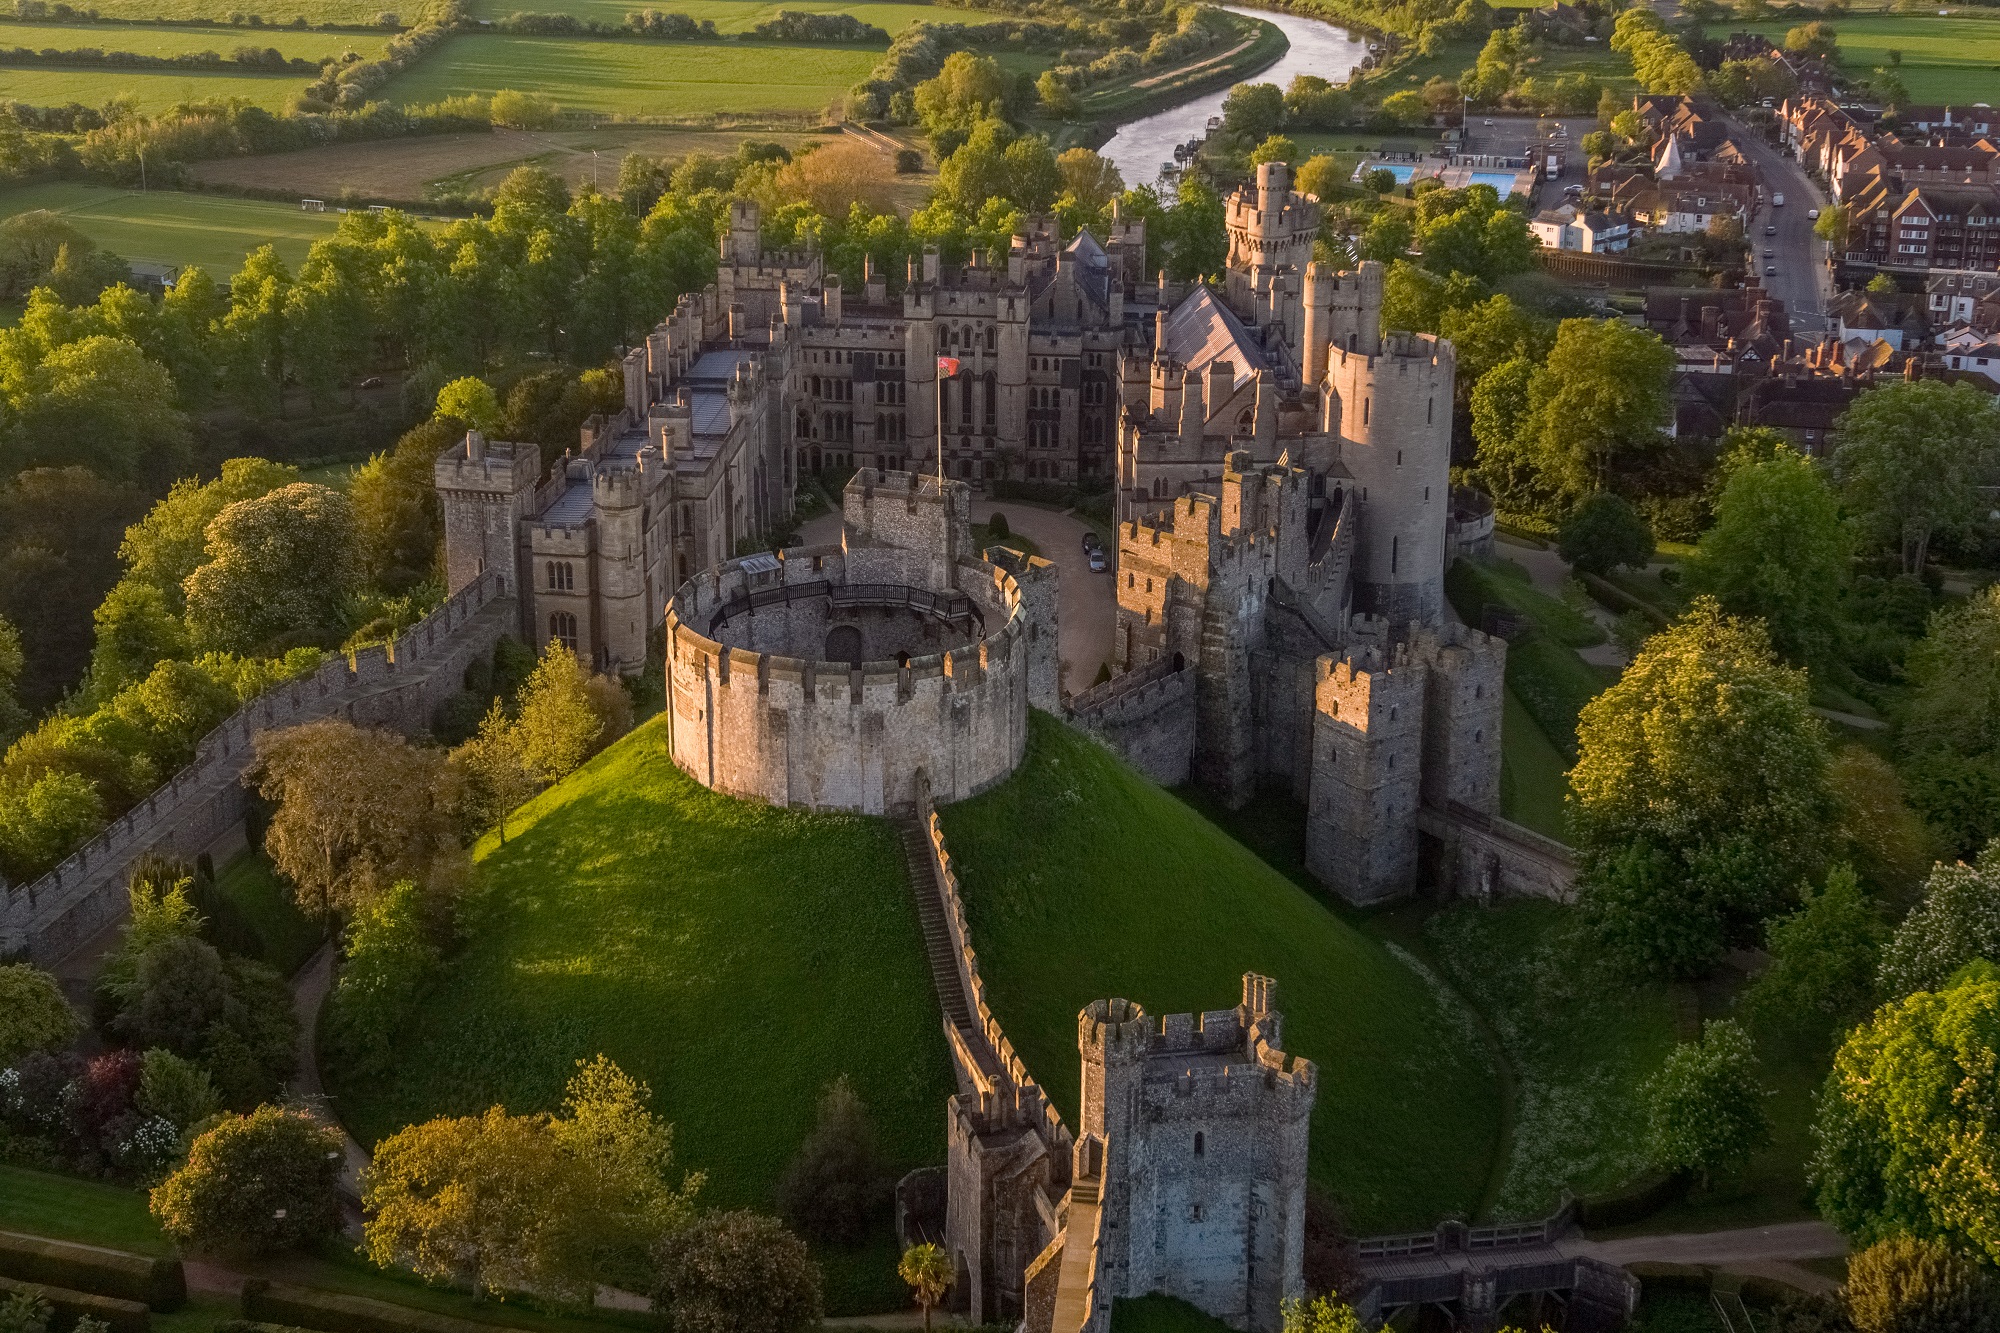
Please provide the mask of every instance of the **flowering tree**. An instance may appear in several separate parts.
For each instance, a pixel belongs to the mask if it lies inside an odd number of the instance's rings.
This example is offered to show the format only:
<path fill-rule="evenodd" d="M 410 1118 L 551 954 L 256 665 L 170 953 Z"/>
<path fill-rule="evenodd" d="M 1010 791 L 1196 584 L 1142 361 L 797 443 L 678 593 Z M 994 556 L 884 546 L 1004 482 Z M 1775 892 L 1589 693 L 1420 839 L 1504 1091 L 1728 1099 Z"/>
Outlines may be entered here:
<path fill-rule="evenodd" d="M 1714 1172 L 1738 1166 L 1769 1141 L 1769 1124 L 1761 1103 L 1766 1092 L 1757 1080 L 1757 1059 L 1749 1035 L 1733 1020 L 1710 1020 L 1699 1042 L 1681 1043 L 1641 1090 L 1647 1113 L 1648 1142 L 1656 1164 L 1670 1169 L 1699 1171 L 1705 1184 Z"/>

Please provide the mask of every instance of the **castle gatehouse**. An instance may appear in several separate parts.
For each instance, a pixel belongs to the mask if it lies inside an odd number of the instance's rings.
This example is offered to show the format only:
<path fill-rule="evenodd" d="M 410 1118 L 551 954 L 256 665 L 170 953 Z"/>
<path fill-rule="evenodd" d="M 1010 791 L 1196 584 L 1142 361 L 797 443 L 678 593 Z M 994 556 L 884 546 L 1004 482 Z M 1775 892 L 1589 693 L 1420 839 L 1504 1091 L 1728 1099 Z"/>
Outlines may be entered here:
<path fill-rule="evenodd" d="M 682 768 L 710 788 L 775 804 L 879 814 L 913 814 L 922 785 L 940 802 L 964 799 L 1005 779 L 1025 755 L 1029 706 L 1055 709 L 1057 697 L 1056 568 L 1047 561 L 971 547 L 968 486 L 908 472 L 862 469 L 844 489 L 841 542 L 752 555 L 723 563 L 684 582 L 667 608 L 667 707 L 671 754 Z"/>

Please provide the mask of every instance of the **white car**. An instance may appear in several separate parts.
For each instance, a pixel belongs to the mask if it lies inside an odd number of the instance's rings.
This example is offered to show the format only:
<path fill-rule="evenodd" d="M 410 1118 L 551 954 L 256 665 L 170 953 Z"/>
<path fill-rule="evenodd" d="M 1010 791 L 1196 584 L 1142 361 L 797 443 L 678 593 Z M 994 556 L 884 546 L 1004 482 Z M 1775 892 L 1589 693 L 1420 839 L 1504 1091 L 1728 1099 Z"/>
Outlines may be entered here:
<path fill-rule="evenodd" d="M 1772 207 L 1783 207 L 1785 203 L 1785 198 L 1783 193 L 1775 193 L 1772 199 Z"/>
<path fill-rule="evenodd" d="M 1817 220 L 1821 212 L 1816 208 L 1809 210 L 1808 214 L 1809 220 Z"/>

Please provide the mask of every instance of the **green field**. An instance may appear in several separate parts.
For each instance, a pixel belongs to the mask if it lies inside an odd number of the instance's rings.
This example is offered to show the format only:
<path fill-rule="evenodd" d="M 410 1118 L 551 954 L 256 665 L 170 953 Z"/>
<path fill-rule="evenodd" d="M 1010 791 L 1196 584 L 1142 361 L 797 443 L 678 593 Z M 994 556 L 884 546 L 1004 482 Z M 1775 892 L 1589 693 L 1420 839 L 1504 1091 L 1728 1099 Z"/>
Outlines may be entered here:
<path fill-rule="evenodd" d="M 1447 1214 L 1469 1215 L 1477 1205 L 1498 1149 L 1499 1094 L 1482 1045 L 1462 1009 L 1442 1006 L 1424 980 L 1177 797 L 1147 782 L 1105 750 L 1046 715 L 1035 713 L 1027 762 L 1007 783 L 942 813 L 991 1000 L 1006 1033 L 1072 1126 L 1078 1099 L 1077 1012 L 1092 999 L 1123 995 L 1157 1015 L 1234 1006 L 1243 972 L 1255 970 L 1277 978 L 1289 1052 L 1319 1064 L 1319 1090 L 1311 1139 L 1311 1181 L 1345 1201 L 1351 1225 L 1360 1233 L 1429 1226 Z"/>
<path fill-rule="evenodd" d="M 145 1254 L 166 1254 L 172 1250 L 148 1211 L 146 1194 L 111 1185 L 0 1165 L 0 1230 L 16 1230 L 49 1237 L 93 1243 Z"/>
<path fill-rule="evenodd" d="M 18 48 L 72 50 L 85 48 L 163 56 L 206 51 L 228 56 L 241 46 L 278 49 L 285 57 L 318 60 L 352 51 L 368 58 L 378 57 L 387 46 L 388 34 L 271 30 L 222 25 L 193 27 L 128 24 L 35 24 L 0 21 L 0 49 Z M 132 71 L 109 69 L 95 72 L 114 82 Z M 302 76 L 290 74 L 295 82 Z"/>
<path fill-rule="evenodd" d="M 1949 17 L 1919 14 L 1845 16 L 1830 20 L 1838 35 L 1841 65 L 1853 75 L 1865 78 L 1874 68 L 1888 64 L 1891 49 L 1903 53 L 1899 74 L 1914 100 L 1921 103 L 2000 101 L 2000 15 L 1957 10 Z M 1709 32 L 1718 37 L 1737 30 L 1756 31 L 1781 44 L 1788 28 L 1804 21 L 1777 20 L 1750 24 L 1733 23 L 1710 25 Z"/>
<path fill-rule="evenodd" d="M 219 0 L 95 0 L 89 7 L 105 18 L 223 21 L 232 13 L 257 14 L 265 20 L 261 28 L 245 28 L 247 37 L 302 17 L 314 24 L 373 25 L 377 16 L 385 12 L 385 0 L 256 0 L 255 4 L 223 3 Z M 387 12 L 397 13 L 405 24 L 416 22 L 422 3 L 389 3 Z"/>
<path fill-rule="evenodd" d="M 816 111 L 829 104 L 872 70 L 880 52 L 846 47 L 719 43 L 662 43 L 616 40 L 576 40 L 480 34 L 454 37 L 409 72 L 385 86 L 383 99 L 404 104 L 429 104 L 453 96 L 512 88 L 546 93 L 565 109 L 642 116 L 683 116 L 761 111 Z"/>
<path fill-rule="evenodd" d="M 555 1107 L 576 1061 L 602 1052 L 653 1087 L 655 1109 L 674 1125 L 677 1166 L 707 1172 L 706 1203 L 771 1209 L 774 1185 L 810 1127 L 821 1088 L 846 1073 L 868 1105 L 893 1173 L 943 1161 L 943 1102 L 952 1087 L 946 1050 L 896 833 L 883 820 L 809 814 L 735 800 L 701 788 L 671 764 L 658 718 L 519 811 L 505 847 L 489 839 L 476 849 L 479 889 L 464 916 L 469 942 L 407 1028 L 396 1054 L 397 1079 L 356 1085 L 329 1071 L 343 1120 L 364 1144 L 431 1115 L 476 1113 L 496 1103 L 518 1112 Z M 832 1312 L 874 1312 L 904 1303 L 886 1224 L 877 1242 L 854 1254 L 825 1255 Z"/>
<path fill-rule="evenodd" d="M 238 97 L 270 111 L 279 112 L 304 89 L 307 79 L 298 73 L 248 74 L 178 70 L 157 72 L 117 69 L 0 67 L 0 99 L 41 106 L 77 103 L 95 107 L 117 97 L 130 97 L 142 113 L 155 113 L 178 103 Z"/>
<path fill-rule="evenodd" d="M 338 213 L 304 213 L 294 205 L 170 191 L 140 192 L 84 184 L 47 184 L 0 191 L 0 217 L 41 208 L 58 212 L 97 243 L 127 259 L 209 267 L 218 280 L 226 280 L 240 268 L 244 255 L 265 243 L 274 244 L 288 263 L 297 264 L 314 240 L 332 233 L 338 221 Z"/>
<path fill-rule="evenodd" d="M 1008 20 L 1011 16 L 1001 12 L 939 7 L 918 3 L 843 2 L 839 0 L 670 0 L 652 7 L 688 15 L 697 20 L 712 20 L 721 33 L 740 33 L 776 16 L 782 10 L 811 13 L 846 13 L 895 35 L 916 21 L 971 23 Z M 536 6 L 534 12 L 565 13 L 611 25 L 621 25 L 627 12 L 646 7 L 627 0 L 552 0 Z M 523 8 L 511 0 L 474 0 L 471 11 L 476 17 L 498 19 Z"/>

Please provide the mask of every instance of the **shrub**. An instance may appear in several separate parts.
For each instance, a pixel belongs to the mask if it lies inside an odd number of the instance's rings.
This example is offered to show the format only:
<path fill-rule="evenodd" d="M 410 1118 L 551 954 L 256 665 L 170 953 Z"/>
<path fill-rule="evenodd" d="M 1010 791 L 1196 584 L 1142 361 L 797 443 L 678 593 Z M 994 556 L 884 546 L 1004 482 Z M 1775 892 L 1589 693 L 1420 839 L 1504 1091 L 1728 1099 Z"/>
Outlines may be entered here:
<path fill-rule="evenodd" d="M 789 1166 L 777 1189 L 780 1211 L 791 1226 L 815 1240 L 845 1245 L 859 1244 L 890 1195 L 890 1186 L 863 1103 L 844 1074 L 826 1089 L 819 1100 L 817 1122 Z"/>
<path fill-rule="evenodd" d="M 129 1136 L 141 1118 L 133 1108 L 141 1077 L 141 1056 L 132 1050 L 113 1050 L 91 1058 L 67 1095 L 69 1127 L 80 1149 L 115 1158 L 119 1145 Z"/>
<path fill-rule="evenodd" d="M 31 1052 L 60 1048 L 73 1040 L 82 1026 L 52 975 L 26 964 L 0 965 L 0 1066 L 12 1065 Z"/>
<path fill-rule="evenodd" d="M 0 1304 L 0 1333 L 47 1333 L 49 1321 L 54 1313 L 51 1306 L 35 1294 L 23 1291 L 15 1293 Z"/>
<path fill-rule="evenodd" d="M 1849 1260 L 1846 1293 L 1850 1317 L 1860 1333 L 1987 1333 L 2000 1323 L 2000 1288 L 1992 1274 L 1938 1240 L 1900 1235 L 1874 1244 Z"/>
<path fill-rule="evenodd" d="M 1562 524 L 1558 534 L 1558 549 L 1563 559 L 1579 570 L 1602 577 L 1616 566 L 1643 567 L 1654 554 L 1654 537 L 1631 505 L 1619 496 L 1601 491 L 1580 503 Z"/>
<path fill-rule="evenodd" d="M 893 158 L 894 170 L 899 174 L 913 174 L 921 172 L 923 165 L 922 155 L 918 150 L 905 148 L 897 150 Z"/>
<path fill-rule="evenodd" d="M 1656 1164 L 1667 1169 L 1700 1171 L 1705 1179 L 1714 1171 L 1737 1166 L 1769 1140 L 1769 1125 L 1761 1103 L 1765 1094 L 1757 1079 L 1757 1061 L 1752 1043 L 1743 1028 L 1733 1020 L 1710 1020 L 1700 1041 L 1678 1044 L 1660 1071 L 1641 1088 L 1648 1115 L 1648 1142 Z"/>
<path fill-rule="evenodd" d="M 331 1052 L 338 1063 L 364 1074 L 378 1071 L 385 1065 L 393 1036 L 409 1014 L 439 955 L 426 933 L 422 895 L 414 883 L 404 879 L 373 900 L 358 905 L 347 933 L 344 962 L 326 1023 Z"/>
<path fill-rule="evenodd" d="M 656 1247 L 655 1308 L 666 1314 L 675 1333 L 788 1333 L 817 1325 L 822 1315 L 821 1275 L 805 1244 L 776 1220 L 747 1210 L 711 1212 L 673 1232 Z"/>
<path fill-rule="evenodd" d="M 305 1113 L 265 1105 L 246 1116 L 228 1118 L 193 1142 L 187 1163 L 151 1193 L 151 1209 L 166 1233 L 179 1244 L 196 1251 L 222 1253 L 261 1253 L 308 1245 L 336 1234 L 340 1221 L 336 1190 L 343 1158 L 340 1135 Z"/>
<path fill-rule="evenodd" d="M 145 1052 L 141 1059 L 141 1074 L 134 1107 L 143 1115 L 167 1121 L 178 1130 L 186 1130 L 213 1115 L 220 1105 L 212 1081 L 206 1070 L 164 1048 L 155 1048 Z"/>

